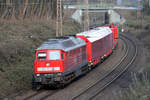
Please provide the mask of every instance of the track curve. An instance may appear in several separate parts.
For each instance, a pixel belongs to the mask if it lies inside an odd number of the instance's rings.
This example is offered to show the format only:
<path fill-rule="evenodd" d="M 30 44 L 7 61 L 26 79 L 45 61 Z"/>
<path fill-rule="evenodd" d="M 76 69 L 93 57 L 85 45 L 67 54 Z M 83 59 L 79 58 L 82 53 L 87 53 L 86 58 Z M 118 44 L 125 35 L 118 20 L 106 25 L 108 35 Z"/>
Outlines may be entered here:
<path fill-rule="evenodd" d="M 83 89 L 84 90 L 75 95 L 71 97 L 69 97 L 73 100 L 91 100 L 93 99 L 100 93 L 108 86 L 124 73 L 130 66 L 134 61 L 136 57 L 137 53 L 137 48 L 136 43 L 135 43 L 129 38 L 124 35 L 120 35 L 120 39 L 124 41 L 125 47 L 123 48 L 126 48 L 124 56 L 120 59 L 119 63 L 115 65 L 111 71 L 104 75 L 106 76 L 103 77 L 99 80 L 93 83 L 87 88 Z M 21 100 L 50 100 L 52 99 L 48 99 L 52 96 L 56 96 L 54 95 L 57 94 L 58 91 L 62 92 L 61 91 L 63 90 L 48 90 L 44 91 L 43 90 L 41 91 L 35 92 L 35 93 L 27 97 Z M 120 74 L 117 72 L 121 72 Z"/>
<path fill-rule="evenodd" d="M 92 85 L 90 86 L 86 89 L 77 95 L 72 98 L 72 100 L 91 100 L 93 99 L 107 87 L 122 75 L 130 66 L 134 61 L 137 55 L 137 46 L 135 42 L 131 39 L 124 35 L 121 35 L 120 38 L 125 42 L 127 49 L 126 54 L 124 56 L 116 66 L 115 66 L 113 70 L 101 79 L 96 82 Z"/>

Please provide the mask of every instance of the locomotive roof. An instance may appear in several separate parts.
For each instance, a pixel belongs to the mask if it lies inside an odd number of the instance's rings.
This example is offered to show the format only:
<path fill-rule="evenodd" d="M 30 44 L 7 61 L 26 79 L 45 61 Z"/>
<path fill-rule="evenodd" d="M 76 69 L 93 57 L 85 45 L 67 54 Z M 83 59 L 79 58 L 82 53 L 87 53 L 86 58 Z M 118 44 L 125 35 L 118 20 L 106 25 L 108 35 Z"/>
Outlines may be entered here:
<path fill-rule="evenodd" d="M 38 48 L 37 49 L 37 50 L 50 49 L 60 49 L 66 52 L 72 50 L 76 48 L 78 48 L 82 46 L 85 46 L 86 44 L 87 43 L 83 40 L 79 38 L 77 38 L 73 36 L 67 36 L 69 37 L 64 37 L 52 39 L 50 39 L 46 42 L 45 42 Z"/>
<path fill-rule="evenodd" d="M 87 38 L 90 42 L 93 42 L 103 38 L 110 34 L 112 34 L 112 32 L 110 28 L 108 27 L 97 27 L 97 28 L 84 32 L 77 34 L 79 36 L 83 36 Z"/>

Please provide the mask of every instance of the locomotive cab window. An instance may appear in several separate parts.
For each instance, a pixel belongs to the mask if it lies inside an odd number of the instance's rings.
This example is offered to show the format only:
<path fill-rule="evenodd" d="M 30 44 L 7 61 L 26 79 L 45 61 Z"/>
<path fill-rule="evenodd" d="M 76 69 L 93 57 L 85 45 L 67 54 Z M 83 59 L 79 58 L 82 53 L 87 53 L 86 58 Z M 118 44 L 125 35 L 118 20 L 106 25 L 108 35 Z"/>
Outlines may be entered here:
<path fill-rule="evenodd" d="M 60 52 L 58 51 L 50 51 L 49 54 L 49 59 L 52 60 L 60 60 L 61 56 L 60 58 Z"/>
<path fill-rule="evenodd" d="M 37 55 L 37 59 L 46 59 L 46 53 L 44 52 L 39 52 Z"/>
<path fill-rule="evenodd" d="M 62 52 L 61 57 L 63 61 L 64 59 L 64 54 Z"/>

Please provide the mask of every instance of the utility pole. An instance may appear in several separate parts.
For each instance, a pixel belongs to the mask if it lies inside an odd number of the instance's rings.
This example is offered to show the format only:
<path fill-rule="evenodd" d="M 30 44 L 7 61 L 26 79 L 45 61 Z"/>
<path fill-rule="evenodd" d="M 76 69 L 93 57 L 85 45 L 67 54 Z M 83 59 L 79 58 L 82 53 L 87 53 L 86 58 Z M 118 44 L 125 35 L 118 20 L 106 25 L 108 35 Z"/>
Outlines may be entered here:
<path fill-rule="evenodd" d="M 138 6 L 137 17 L 140 17 L 141 13 L 140 6 L 141 5 L 140 2 L 142 0 L 138 0 Z"/>
<path fill-rule="evenodd" d="M 88 31 L 89 29 L 89 19 L 88 6 L 89 2 L 88 4 L 88 0 L 84 0 L 85 4 L 85 8 L 84 17 L 84 31 Z"/>
<path fill-rule="evenodd" d="M 81 4 L 81 1 L 83 0 L 77 0 L 78 9 L 77 7 L 79 21 L 82 26 L 82 30 L 83 29 L 83 25 L 82 14 L 83 13 L 81 9 L 82 2 Z M 80 29 L 80 31 L 81 31 L 81 30 Z"/>
<path fill-rule="evenodd" d="M 138 4 L 137 13 L 137 24 L 141 23 L 140 22 L 141 15 L 140 4 L 141 6 L 140 1 L 142 0 L 138 0 Z"/>
<path fill-rule="evenodd" d="M 57 13 L 56 26 L 56 37 L 63 36 L 62 29 L 62 0 L 57 0 Z"/>

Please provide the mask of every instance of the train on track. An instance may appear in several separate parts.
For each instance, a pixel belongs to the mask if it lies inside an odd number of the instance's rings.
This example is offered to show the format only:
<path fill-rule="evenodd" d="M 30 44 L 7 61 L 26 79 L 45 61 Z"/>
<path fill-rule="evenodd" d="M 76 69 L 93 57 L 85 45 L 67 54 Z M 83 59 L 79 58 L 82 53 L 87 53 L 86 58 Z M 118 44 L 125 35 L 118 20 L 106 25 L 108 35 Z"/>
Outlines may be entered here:
<path fill-rule="evenodd" d="M 86 73 L 92 69 L 96 65 L 101 62 L 112 53 L 114 48 L 117 46 L 118 42 L 118 29 L 115 25 L 111 24 L 113 25 L 105 25 L 101 27 L 97 27 L 88 31 L 76 34 L 77 35 L 71 36 L 59 37 L 51 39 L 50 39 L 46 42 L 44 42 L 41 46 L 36 49 L 34 65 L 34 72 L 32 82 L 32 87 L 33 89 L 37 89 L 42 86 L 44 85 L 48 85 L 56 87 L 62 87 L 66 84 L 71 82 L 74 79 L 81 75 Z"/>

